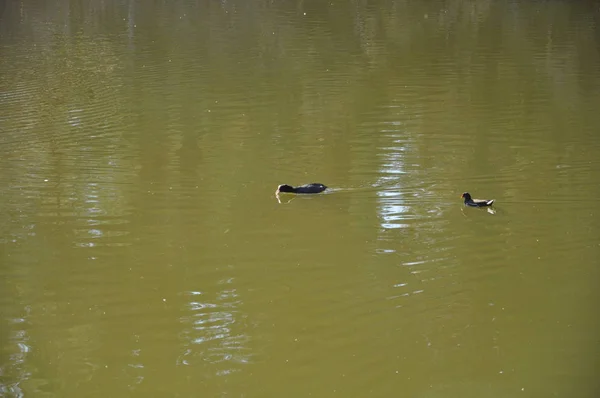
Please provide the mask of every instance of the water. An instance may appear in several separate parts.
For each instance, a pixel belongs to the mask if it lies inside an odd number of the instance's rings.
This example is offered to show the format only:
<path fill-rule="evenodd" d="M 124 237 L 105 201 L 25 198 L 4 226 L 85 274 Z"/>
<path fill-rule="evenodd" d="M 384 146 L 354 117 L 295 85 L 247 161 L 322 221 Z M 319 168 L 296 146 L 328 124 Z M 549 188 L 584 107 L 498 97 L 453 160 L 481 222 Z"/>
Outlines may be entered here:
<path fill-rule="evenodd" d="M 598 396 L 599 320 L 596 314 L 600 223 L 595 205 L 600 188 L 598 5 L 592 2 L 529 3 L 505 1 L 298 3 L 178 1 L 167 4 L 110 1 L 96 4 L 59 3 L 52 7 L 8 1 L 0 11 L 0 395 L 11 396 L 307 396 L 431 397 Z M 277 185 L 321 182 L 333 188 L 323 195 L 274 198 Z M 497 199 L 494 210 L 463 208 L 460 194 Z"/>

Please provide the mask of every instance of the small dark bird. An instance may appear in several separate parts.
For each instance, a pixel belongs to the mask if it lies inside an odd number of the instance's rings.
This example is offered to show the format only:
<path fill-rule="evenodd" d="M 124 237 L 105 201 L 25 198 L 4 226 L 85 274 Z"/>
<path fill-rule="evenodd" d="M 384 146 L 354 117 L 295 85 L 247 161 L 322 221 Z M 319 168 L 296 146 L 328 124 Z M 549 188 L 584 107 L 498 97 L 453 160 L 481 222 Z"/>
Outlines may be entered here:
<path fill-rule="evenodd" d="M 460 196 L 464 198 L 464 202 L 465 206 L 478 207 L 485 207 L 490 206 L 494 203 L 494 199 L 489 200 L 485 199 L 473 199 L 469 193 L 467 191 Z"/>
<path fill-rule="evenodd" d="M 311 183 L 307 184 L 301 186 L 295 187 L 285 184 L 279 185 L 276 192 L 276 196 L 280 193 L 284 193 L 307 194 L 313 194 L 323 192 L 328 188 L 324 185 L 319 183 Z"/>

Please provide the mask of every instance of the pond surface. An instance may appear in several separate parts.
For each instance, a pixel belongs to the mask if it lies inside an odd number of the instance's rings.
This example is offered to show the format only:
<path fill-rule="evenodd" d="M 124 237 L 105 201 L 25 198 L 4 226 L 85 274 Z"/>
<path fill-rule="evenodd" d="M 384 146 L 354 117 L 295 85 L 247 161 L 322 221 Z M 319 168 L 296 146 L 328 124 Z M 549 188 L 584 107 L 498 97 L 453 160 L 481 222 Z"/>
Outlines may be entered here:
<path fill-rule="evenodd" d="M 600 244 L 600 34 L 600 9 L 596 2 L 440 1 L 190 1 L 154 2 L 111 0 L 100 2 L 2 2 L 0 12 L 0 395 L 10 397 L 200 396 L 217 397 L 597 397 L 600 362 L 598 295 Z M 321 195 L 274 197 L 278 184 L 324 183 L 332 189 Z M 463 208 L 460 194 L 497 199 L 493 210 Z"/>

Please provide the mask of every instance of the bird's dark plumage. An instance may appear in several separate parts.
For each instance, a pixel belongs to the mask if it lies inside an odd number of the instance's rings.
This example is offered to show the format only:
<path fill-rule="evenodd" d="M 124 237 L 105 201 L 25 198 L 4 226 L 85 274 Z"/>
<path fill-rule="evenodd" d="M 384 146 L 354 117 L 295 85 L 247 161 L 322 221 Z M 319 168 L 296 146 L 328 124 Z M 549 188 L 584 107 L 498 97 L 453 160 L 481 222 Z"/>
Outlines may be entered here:
<path fill-rule="evenodd" d="M 301 186 L 295 187 L 285 184 L 279 185 L 275 194 L 284 193 L 309 194 L 313 194 L 323 192 L 328 188 L 324 185 L 319 183 L 312 183 L 306 184 Z"/>
<path fill-rule="evenodd" d="M 489 200 L 485 199 L 473 199 L 469 193 L 467 191 L 460 196 L 464 198 L 464 202 L 465 206 L 476 207 L 485 207 L 490 206 L 494 203 L 494 199 Z"/>

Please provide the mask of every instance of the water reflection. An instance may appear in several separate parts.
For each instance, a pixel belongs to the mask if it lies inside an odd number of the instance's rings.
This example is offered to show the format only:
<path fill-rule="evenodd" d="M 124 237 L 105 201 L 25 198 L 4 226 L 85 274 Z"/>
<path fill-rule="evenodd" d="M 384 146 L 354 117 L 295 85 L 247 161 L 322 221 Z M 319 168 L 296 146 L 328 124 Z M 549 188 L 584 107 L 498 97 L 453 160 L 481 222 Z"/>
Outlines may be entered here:
<path fill-rule="evenodd" d="M 8 356 L 8 360 L 0 364 L 0 374 L 4 380 L 12 380 L 8 383 L 0 382 L 0 395 L 4 396 L 19 397 L 25 397 L 20 385 L 31 377 L 31 373 L 27 370 L 26 363 L 31 351 L 30 338 L 26 326 L 30 311 L 30 307 L 24 307 L 25 317 L 1 320 L 9 324 L 2 328 L 5 329 L 2 334 L 6 333 L 8 335 L 3 341 L 3 347 L 0 348 L 1 357 Z"/>
<path fill-rule="evenodd" d="M 132 344 L 135 348 L 130 349 L 130 357 L 127 364 L 128 368 L 126 372 L 130 381 L 129 388 L 132 389 L 136 386 L 141 384 L 145 380 L 144 371 L 146 367 L 142 358 L 141 357 L 142 349 L 140 346 L 140 336 L 136 333 L 132 338 Z"/>
<path fill-rule="evenodd" d="M 74 226 L 74 245 L 81 248 L 87 247 L 108 246 L 118 247 L 121 246 L 128 246 L 133 243 L 129 239 L 125 238 L 131 233 L 127 226 L 129 222 L 127 213 L 120 204 L 119 191 L 113 184 L 100 186 L 96 183 L 88 183 L 83 193 L 86 197 L 82 206 L 81 213 L 77 219 Z"/>
<path fill-rule="evenodd" d="M 241 365 L 249 362 L 251 357 L 247 344 L 250 337 L 239 329 L 243 328 L 246 316 L 240 312 L 239 308 L 242 302 L 236 288 L 234 286 L 234 278 L 228 278 L 220 281 L 221 290 L 212 294 L 207 292 L 197 291 L 190 291 L 185 294 L 188 299 L 188 314 L 183 316 L 181 320 L 185 328 L 181 334 L 185 349 L 178 359 L 178 365 L 198 365 L 199 362 L 204 361 L 215 365 L 215 375 L 223 375 L 238 371 Z"/>
<path fill-rule="evenodd" d="M 387 142 L 381 149 L 381 157 L 380 176 L 377 184 L 383 188 L 377 191 L 379 206 L 378 213 L 382 220 L 381 226 L 387 229 L 408 227 L 403 221 L 408 217 L 409 209 L 405 201 L 404 192 L 408 181 L 404 178 L 405 168 L 406 133 L 396 129 L 395 132 L 386 129 L 380 132 L 385 133 L 382 138 Z M 389 126 L 399 125 L 401 122 L 388 122 Z"/>
<path fill-rule="evenodd" d="M 378 191 L 377 194 L 380 197 L 379 201 L 380 207 L 379 214 L 382 219 L 381 226 L 388 229 L 399 228 L 405 228 L 409 225 L 401 221 L 406 220 L 409 208 L 404 202 L 402 193 L 394 189 L 393 191 L 385 190 Z"/>

